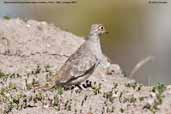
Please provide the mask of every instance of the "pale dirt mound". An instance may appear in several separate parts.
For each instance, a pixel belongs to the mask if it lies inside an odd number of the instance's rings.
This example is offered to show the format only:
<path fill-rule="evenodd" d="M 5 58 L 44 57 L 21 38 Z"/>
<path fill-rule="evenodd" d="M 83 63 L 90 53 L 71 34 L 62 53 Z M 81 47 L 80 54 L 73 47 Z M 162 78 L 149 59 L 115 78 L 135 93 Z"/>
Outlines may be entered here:
<path fill-rule="evenodd" d="M 32 20 L 25 22 L 18 19 L 15 20 L 0 20 L 0 26 L 1 24 L 0 31 L 0 67 L 2 71 L 13 72 L 24 72 L 27 70 L 31 70 L 27 67 L 31 68 L 31 66 L 35 66 L 37 64 L 42 65 L 46 65 L 50 64 L 54 66 L 57 66 L 66 60 L 66 56 L 70 56 L 79 46 L 83 41 L 83 40 L 72 34 L 61 30 L 53 25 L 49 25 L 45 22 L 39 22 Z"/>
<path fill-rule="evenodd" d="M 40 22 L 32 20 L 24 21 L 17 19 L 6 20 L 0 19 L 0 71 L 1 69 L 0 78 L 0 113 L 21 114 L 95 114 L 155 114 L 153 113 L 162 114 L 171 114 L 171 90 L 170 86 L 166 86 L 159 84 L 153 87 L 146 87 L 132 80 L 130 80 L 124 77 L 118 65 L 111 64 L 109 68 L 105 69 L 101 67 L 98 67 L 89 79 L 93 83 L 91 88 L 80 90 L 77 87 L 73 90 L 64 90 L 60 88 L 47 91 L 38 90 L 34 90 L 33 85 L 42 85 L 56 72 L 67 59 L 84 41 L 84 40 L 68 32 L 62 30 L 51 24 L 47 24 L 46 22 Z"/>

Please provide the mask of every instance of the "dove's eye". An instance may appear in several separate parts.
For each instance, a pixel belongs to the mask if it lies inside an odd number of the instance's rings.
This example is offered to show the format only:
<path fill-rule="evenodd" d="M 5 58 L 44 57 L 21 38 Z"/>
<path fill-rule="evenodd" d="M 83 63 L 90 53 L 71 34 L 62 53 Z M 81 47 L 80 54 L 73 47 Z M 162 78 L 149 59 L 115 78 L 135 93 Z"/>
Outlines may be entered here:
<path fill-rule="evenodd" d="M 105 28 L 102 26 L 98 27 L 102 30 Z"/>

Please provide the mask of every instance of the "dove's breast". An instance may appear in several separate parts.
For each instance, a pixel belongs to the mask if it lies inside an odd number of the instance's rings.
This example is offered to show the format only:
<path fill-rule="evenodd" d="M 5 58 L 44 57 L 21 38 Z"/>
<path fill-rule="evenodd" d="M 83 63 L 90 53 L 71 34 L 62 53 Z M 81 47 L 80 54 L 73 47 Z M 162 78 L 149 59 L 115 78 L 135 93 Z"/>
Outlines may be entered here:
<path fill-rule="evenodd" d="M 86 42 L 89 49 L 96 57 L 99 61 L 103 58 L 103 55 L 100 42 L 100 41 L 99 37 L 98 39 L 92 41 L 90 38 L 90 40 Z"/>

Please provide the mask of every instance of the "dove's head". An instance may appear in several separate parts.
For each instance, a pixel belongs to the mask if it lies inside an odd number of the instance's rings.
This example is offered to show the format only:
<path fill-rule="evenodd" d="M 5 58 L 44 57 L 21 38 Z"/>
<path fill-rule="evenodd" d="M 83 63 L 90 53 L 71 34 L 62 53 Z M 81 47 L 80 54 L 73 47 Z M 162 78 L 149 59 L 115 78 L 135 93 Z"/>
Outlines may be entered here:
<path fill-rule="evenodd" d="M 101 24 L 95 24 L 91 25 L 91 27 L 90 34 L 93 35 L 101 35 L 107 33 L 108 33 L 105 29 L 105 27 Z"/>

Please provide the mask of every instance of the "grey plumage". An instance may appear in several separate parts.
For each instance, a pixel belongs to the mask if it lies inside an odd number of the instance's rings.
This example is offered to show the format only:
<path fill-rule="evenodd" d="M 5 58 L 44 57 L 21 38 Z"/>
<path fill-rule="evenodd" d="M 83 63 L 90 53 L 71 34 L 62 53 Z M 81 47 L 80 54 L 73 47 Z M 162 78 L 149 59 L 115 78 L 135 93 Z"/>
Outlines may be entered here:
<path fill-rule="evenodd" d="M 101 24 L 93 24 L 91 27 L 90 33 L 87 38 L 87 39 L 74 54 L 72 54 L 69 58 L 64 64 L 53 78 L 52 80 L 48 82 L 50 87 L 50 88 L 56 85 L 63 86 L 78 85 L 82 82 L 89 78 L 89 77 L 100 62 L 102 58 L 103 54 L 102 53 L 100 44 L 100 40 L 99 36 L 106 32 L 104 28 Z"/>

